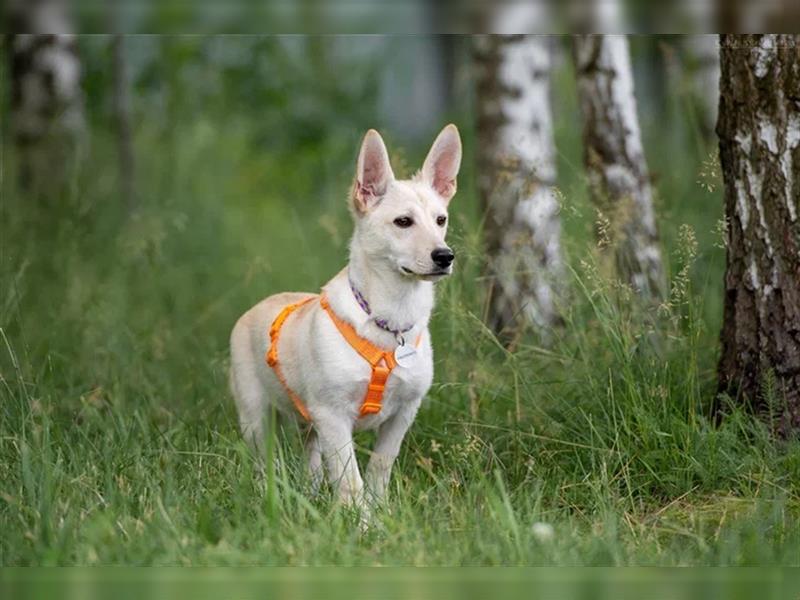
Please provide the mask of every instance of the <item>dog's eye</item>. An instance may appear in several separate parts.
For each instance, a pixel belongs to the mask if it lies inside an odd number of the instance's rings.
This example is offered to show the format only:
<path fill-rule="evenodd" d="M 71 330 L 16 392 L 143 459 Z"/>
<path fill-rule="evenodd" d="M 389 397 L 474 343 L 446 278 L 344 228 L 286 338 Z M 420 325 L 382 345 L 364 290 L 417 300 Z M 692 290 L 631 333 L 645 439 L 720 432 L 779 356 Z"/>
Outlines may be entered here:
<path fill-rule="evenodd" d="M 405 217 L 399 217 L 393 220 L 395 225 L 401 228 L 407 228 L 412 226 L 414 222 L 412 218 L 404 216 Z"/>
<path fill-rule="evenodd" d="M 438 226 L 442 227 L 446 224 L 447 220 L 446 216 L 441 215 L 437 217 L 436 222 Z"/>

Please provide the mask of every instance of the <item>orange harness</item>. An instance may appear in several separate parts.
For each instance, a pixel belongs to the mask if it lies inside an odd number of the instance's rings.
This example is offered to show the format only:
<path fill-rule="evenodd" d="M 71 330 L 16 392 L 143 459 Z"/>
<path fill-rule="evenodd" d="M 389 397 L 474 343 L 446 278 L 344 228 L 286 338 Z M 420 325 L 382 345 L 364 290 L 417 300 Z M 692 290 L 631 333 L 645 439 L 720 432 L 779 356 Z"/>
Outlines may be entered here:
<path fill-rule="evenodd" d="M 398 365 L 393 352 L 381 348 L 357 334 L 353 326 L 339 317 L 331 308 L 325 295 L 319 297 L 321 307 L 325 310 L 341 334 L 354 350 L 371 365 L 372 373 L 359 413 L 360 417 L 380 413 L 385 387 L 392 370 Z M 313 296 L 284 307 L 273 322 L 269 330 L 270 346 L 266 356 L 266 362 L 271 367 L 300 414 L 310 422 L 310 416 L 301 398 L 291 389 L 279 365 L 277 347 L 281 329 L 290 315 L 298 308 L 318 298 L 318 296 Z M 421 339 L 421 333 L 415 341 L 415 346 L 419 346 Z"/>

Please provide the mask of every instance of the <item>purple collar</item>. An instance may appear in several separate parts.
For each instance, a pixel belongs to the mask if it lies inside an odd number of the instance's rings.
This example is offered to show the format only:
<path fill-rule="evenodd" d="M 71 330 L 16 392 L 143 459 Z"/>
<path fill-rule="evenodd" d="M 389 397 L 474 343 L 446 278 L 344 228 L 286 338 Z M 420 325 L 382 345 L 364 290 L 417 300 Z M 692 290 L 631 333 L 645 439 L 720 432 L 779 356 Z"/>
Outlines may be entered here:
<path fill-rule="evenodd" d="M 390 327 L 386 319 L 372 318 L 377 327 L 398 337 L 414 328 L 414 325 L 399 329 L 394 329 Z M 355 286 L 352 280 L 348 276 L 349 283 L 355 299 L 359 305 L 367 315 L 373 315 L 369 304 L 363 295 Z"/>

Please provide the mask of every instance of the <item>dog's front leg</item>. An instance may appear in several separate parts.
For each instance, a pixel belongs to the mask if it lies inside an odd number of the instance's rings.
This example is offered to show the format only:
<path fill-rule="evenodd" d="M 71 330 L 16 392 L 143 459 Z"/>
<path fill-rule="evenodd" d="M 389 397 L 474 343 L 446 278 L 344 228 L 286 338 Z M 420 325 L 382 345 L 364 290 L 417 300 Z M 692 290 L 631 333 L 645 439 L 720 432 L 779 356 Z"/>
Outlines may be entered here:
<path fill-rule="evenodd" d="M 330 483 L 335 487 L 338 498 L 343 504 L 361 509 L 365 508 L 363 500 L 363 481 L 359 471 L 352 436 L 352 423 L 338 415 L 325 411 L 320 411 L 312 415 L 321 451 L 326 464 Z"/>
<path fill-rule="evenodd" d="M 386 494 L 394 462 L 399 452 L 403 440 L 416 415 L 421 399 L 402 407 L 397 413 L 385 421 L 379 428 L 376 443 L 367 468 L 366 477 L 366 488 L 370 499 L 376 503 L 382 501 Z"/>
<path fill-rule="evenodd" d="M 315 496 L 318 494 L 323 482 L 323 476 L 322 453 L 320 445 L 319 437 L 313 426 L 307 433 L 305 443 L 305 447 L 311 495 Z"/>

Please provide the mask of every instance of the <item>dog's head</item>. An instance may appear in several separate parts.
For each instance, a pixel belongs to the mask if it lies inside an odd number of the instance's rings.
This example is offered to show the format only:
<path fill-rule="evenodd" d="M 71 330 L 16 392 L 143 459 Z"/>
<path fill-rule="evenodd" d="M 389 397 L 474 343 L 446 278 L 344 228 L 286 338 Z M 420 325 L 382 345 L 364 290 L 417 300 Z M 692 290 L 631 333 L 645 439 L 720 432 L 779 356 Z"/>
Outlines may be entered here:
<path fill-rule="evenodd" d="M 461 160 L 461 144 L 458 129 L 451 123 L 441 131 L 434 142 L 420 171 L 410 180 L 395 180 L 384 142 L 376 130 L 370 130 L 365 136 L 359 154 L 355 180 L 351 194 L 352 211 L 355 217 L 359 249 L 372 261 L 377 261 L 407 277 L 434 281 L 451 274 L 454 254 L 445 241 L 448 223 L 448 206 L 456 191 L 456 180 Z"/>

